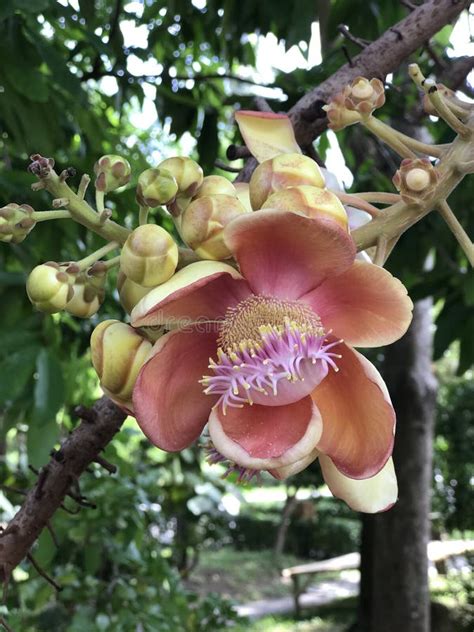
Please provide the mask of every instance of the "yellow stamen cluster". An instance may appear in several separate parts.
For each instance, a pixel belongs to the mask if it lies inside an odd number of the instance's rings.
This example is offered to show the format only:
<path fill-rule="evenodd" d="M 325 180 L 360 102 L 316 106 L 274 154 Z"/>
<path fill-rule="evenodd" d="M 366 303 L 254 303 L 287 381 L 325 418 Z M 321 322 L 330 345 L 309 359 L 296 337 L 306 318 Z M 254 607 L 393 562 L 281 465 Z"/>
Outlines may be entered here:
<path fill-rule="evenodd" d="M 253 295 L 240 303 L 235 307 L 229 309 L 223 324 L 218 341 L 219 347 L 230 352 L 242 351 L 247 350 L 251 355 L 254 350 L 259 348 L 264 334 L 274 331 L 282 333 L 288 324 L 293 328 L 306 333 L 310 333 L 320 336 L 325 334 L 319 319 L 310 307 L 298 302 L 279 299 L 272 297 Z"/>

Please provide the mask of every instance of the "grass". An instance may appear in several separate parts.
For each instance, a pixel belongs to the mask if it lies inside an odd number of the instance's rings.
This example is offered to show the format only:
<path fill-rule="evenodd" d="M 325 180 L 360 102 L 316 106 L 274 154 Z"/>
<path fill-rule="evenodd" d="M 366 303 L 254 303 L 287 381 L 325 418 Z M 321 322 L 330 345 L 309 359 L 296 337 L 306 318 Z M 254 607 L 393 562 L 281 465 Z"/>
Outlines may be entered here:
<path fill-rule="evenodd" d="M 189 587 L 200 594 L 206 594 L 210 592 L 217 592 L 239 603 L 264 599 L 276 598 L 291 595 L 291 588 L 282 582 L 279 569 L 298 564 L 304 561 L 292 555 L 282 555 L 277 562 L 274 553 L 270 550 L 258 552 L 254 551 L 236 551 L 230 548 L 225 548 L 218 551 L 202 553 L 197 567 L 186 582 Z"/>

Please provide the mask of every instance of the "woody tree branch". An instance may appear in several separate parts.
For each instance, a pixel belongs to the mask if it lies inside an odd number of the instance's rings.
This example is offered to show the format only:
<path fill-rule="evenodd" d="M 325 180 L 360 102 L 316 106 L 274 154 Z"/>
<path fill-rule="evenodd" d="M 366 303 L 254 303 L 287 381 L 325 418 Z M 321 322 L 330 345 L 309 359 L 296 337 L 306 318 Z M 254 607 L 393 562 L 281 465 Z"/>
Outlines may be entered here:
<path fill-rule="evenodd" d="M 32 546 L 68 494 L 72 485 L 93 461 L 101 462 L 100 452 L 105 448 L 119 430 L 126 416 L 124 412 L 108 399 L 104 397 L 95 403 L 91 409 L 82 409 L 79 414 L 84 420 L 53 454 L 49 462 L 40 471 L 35 485 L 28 493 L 22 506 L 4 531 L 0 533 L 0 580 L 7 585 L 13 570 L 29 553 Z"/>

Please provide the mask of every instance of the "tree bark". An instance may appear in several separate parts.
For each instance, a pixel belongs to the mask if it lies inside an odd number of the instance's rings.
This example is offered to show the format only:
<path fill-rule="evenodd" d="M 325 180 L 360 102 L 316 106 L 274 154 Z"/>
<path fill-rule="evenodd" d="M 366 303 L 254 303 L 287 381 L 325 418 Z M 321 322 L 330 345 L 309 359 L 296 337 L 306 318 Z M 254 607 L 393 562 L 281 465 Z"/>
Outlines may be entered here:
<path fill-rule="evenodd" d="M 386 350 L 383 372 L 397 415 L 397 431 L 393 456 L 399 484 L 399 499 L 396 505 L 386 513 L 367 517 L 364 523 L 360 616 L 366 632 L 430 632 L 430 605 L 428 579 L 427 545 L 430 538 L 430 524 L 429 520 L 432 467 L 432 454 L 437 383 L 432 371 L 431 299 L 424 299 L 415 305 L 413 322 L 405 336 Z"/>

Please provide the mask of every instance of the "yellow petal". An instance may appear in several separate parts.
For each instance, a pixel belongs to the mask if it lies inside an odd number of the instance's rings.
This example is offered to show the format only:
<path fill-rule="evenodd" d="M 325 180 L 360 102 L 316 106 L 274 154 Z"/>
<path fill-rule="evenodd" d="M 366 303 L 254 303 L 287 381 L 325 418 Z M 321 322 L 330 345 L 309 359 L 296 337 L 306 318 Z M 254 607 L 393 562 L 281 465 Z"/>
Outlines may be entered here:
<path fill-rule="evenodd" d="M 289 117 L 285 115 L 272 113 L 247 111 L 243 110 L 235 113 L 235 118 L 245 142 L 249 150 L 259 163 L 283 153 L 301 153 L 301 150 L 296 141 L 293 128 Z"/>

